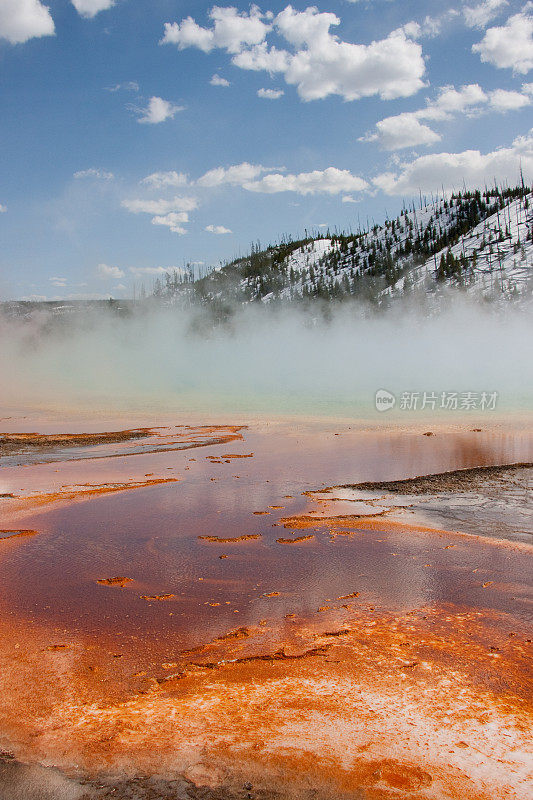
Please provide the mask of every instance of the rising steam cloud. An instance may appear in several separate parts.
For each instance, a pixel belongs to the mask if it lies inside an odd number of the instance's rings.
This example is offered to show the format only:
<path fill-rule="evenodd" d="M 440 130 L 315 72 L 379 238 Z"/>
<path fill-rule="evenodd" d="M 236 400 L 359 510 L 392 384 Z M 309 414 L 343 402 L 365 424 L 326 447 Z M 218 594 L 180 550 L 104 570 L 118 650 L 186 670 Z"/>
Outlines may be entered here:
<path fill-rule="evenodd" d="M 373 397 L 380 387 L 399 393 L 403 391 L 498 391 L 503 408 L 532 407 L 533 371 L 530 348 L 533 337 L 533 319 L 527 311 L 488 309 L 456 296 L 444 311 L 428 317 L 409 307 L 374 315 L 353 304 L 330 314 L 247 308 L 236 313 L 228 325 L 215 327 L 203 323 L 197 312 L 173 308 L 117 318 L 107 313 L 88 312 L 85 317 L 52 328 L 37 318 L 31 322 L 13 320 L 1 322 L 0 367 L 4 376 L 0 399 L 4 406 L 69 408 L 132 411 L 151 409 L 176 412 L 198 411 L 207 414 L 324 414 L 361 417 L 375 414 Z"/>

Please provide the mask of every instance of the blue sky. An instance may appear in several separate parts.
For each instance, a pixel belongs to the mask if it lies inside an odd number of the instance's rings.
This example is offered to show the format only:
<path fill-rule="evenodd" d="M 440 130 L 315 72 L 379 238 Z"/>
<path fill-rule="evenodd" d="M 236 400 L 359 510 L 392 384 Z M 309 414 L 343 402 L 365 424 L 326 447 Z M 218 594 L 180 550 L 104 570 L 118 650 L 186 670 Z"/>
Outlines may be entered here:
<path fill-rule="evenodd" d="M 161 0 L 0 0 L 0 81 L 3 111 L 0 122 L 0 297 L 5 298 L 103 296 L 130 296 L 134 282 L 149 285 L 162 270 L 194 262 L 212 265 L 247 251 L 251 242 L 271 243 L 288 234 L 299 237 L 305 230 L 348 229 L 399 211 L 405 198 L 438 190 L 503 180 L 516 184 L 520 162 L 529 181 L 533 178 L 533 134 L 530 130 L 533 95 L 533 4 L 507 0 L 457 0 L 448 4 L 431 0 L 322 0 L 314 6 L 271 2 L 261 7 Z"/>

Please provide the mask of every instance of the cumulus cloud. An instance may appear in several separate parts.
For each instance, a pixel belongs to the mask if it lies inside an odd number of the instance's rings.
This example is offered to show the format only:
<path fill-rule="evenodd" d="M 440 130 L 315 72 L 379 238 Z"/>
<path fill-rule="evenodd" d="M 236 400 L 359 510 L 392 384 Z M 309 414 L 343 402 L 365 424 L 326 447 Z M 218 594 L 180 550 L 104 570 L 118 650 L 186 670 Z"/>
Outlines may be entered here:
<path fill-rule="evenodd" d="M 104 263 L 102 263 L 97 266 L 96 271 L 98 277 L 106 280 L 123 278 L 125 274 L 123 270 L 116 266 L 110 266 Z"/>
<path fill-rule="evenodd" d="M 432 145 L 443 138 L 420 120 L 441 121 L 449 121 L 459 114 L 476 115 L 490 109 L 500 112 L 515 110 L 531 104 L 531 93 L 525 84 L 521 92 L 500 89 L 486 92 L 477 84 L 469 84 L 456 89 L 452 86 L 442 87 L 435 100 L 427 102 L 425 107 L 414 112 L 407 112 L 381 120 L 376 125 L 374 131 L 360 138 L 360 141 L 377 142 L 382 149 L 391 151 L 423 145 Z"/>
<path fill-rule="evenodd" d="M 303 195 L 323 193 L 332 195 L 346 192 L 361 191 L 369 187 L 366 181 L 348 171 L 331 167 L 321 171 L 317 170 L 312 172 L 295 174 L 284 174 L 278 173 L 265 175 L 260 180 L 245 182 L 242 187 L 250 191 L 270 194 L 289 191 Z"/>
<path fill-rule="evenodd" d="M 52 284 L 54 286 L 58 288 L 63 288 L 65 287 L 67 283 L 67 279 L 64 277 L 54 276 L 49 278 L 49 280 Z"/>
<path fill-rule="evenodd" d="M 150 99 L 146 108 L 142 109 L 133 109 L 141 115 L 138 120 L 139 123 L 146 124 L 158 124 L 173 118 L 179 112 L 184 110 L 184 107 L 176 105 L 158 96 L 153 96 Z"/>
<path fill-rule="evenodd" d="M 155 215 L 164 215 L 174 211 L 188 212 L 198 208 L 198 202 L 195 198 L 187 197 L 177 197 L 170 199 L 158 199 L 156 200 L 144 199 L 122 200 L 122 206 L 132 213 L 145 213 Z"/>
<path fill-rule="evenodd" d="M 513 110 L 517 110 L 531 104 L 531 97 L 529 94 L 521 93 L 517 91 L 498 89 L 490 93 L 490 106 L 496 110 L 503 112 Z"/>
<path fill-rule="evenodd" d="M 205 231 L 218 235 L 229 234 L 233 232 L 229 229 L 220 225 L 211 225 L 206 226 Z"/>
<path fill-rule="evenodd" d="M 254 180 L 262 174 L 270 170 L 262 165 L 256 165 L 245 162 L 243 163 L 226 168 L 222 167 L 215 168 L 207 172 L 196 181 L 197 185 L 201 187 L 214 187 L 224 185 L 242 185 L 247 182 Z"/>
<path fill-rule="evenodd" d="M 71 0 L 73 5 L 81 16 L 89 18 L 93 17 L 101 11 L 106 10 L 115 5 L 115 0 Z"/>
<path fill-rule="evenodd" d="M 444 26 L 459 15 L 460 12 L 456 9 L 450 8 L 443 13 L 436 17 L 426 16 L 419 26 L 420 30 L 419 35 L 431 38 L 435 38 L 441 34 Z"/>
<path fill-rule="evenodd" d="M 465 6 L 463 12 L 466 24 L 471 27 L 483 28 L 500 14 L 504 7 L 508 6 L 508 0 L 486 0 L 474 6 Z"/>
<path fill-rule="evenodd" d="M 144 213 L 152 215 L 151 224 L 166 227 L 172 232 L 183 235 L 188 231 L 182 226 L 189 221 L 189 212 L 198 207 L 198 202 L 194 197 L 176 197 L 169 199 L 160 198 L 155 200 L 145 199 L 122 200 L 122 206 L 132 213 Z M 148 178 L 153 179 L 154 175 L 179 175 L 179 173 L 155 173 Z"/>
<path fill-rule="evenodd" d="M 282 168 L 275 168 L 245 162 L 227 167 L 218 167 L 208 171 L 192 184 L 203 189 L 215 188 L 223 186 L 237 186 L 250 191 L 270 194 L 290 191 L 304 195 L 322 193 L 332 194 L 345 193 L 363 190 L 369 186 L 364 180 L 348 171 L 330 167 L 324 170 L 297 174 L 286 174 Z M 136 200 L 124 201 L 123 205 L 133 212 L 143 211 L 150 213 L 166 213 L 172 210 L 193 210 L 187 206 L 181 209 L 166 207 L 178 202 L 183 202 L 187 198 L 174 198 L 173 201 L 159 200 L 155 201 L 145 200 Z"/>
<path fill-rule="evenodd" d="M 78 171 L 73 174 L 74 179 L 81 179 L 90 178 L 100 180 L 109 181 L 114 179 L 114 173 L 97 168 L 91 168 L 79 171 Z"/>
<path fill-rule="evenodd" d="M 433 16 L 427 15 L 419 22 L 412 21 L 405 24 L 402 29 L 410 38 L 434 38 L 440 35 L 444 27 L 452 20 L 461 14 L 456 8 L 448 8 L 437 16 Z"/>
<path fill-rule="evenodd" d="M 239 14 L 235 8 L 213 8 L 209 14 L 214 23 L 211 29 L 202 28 L 190 16 L 180 23 L 166 23 L 162 43 L 174 43 L 181 49 L 192 46 L 207 52 L 220 47 L 233 55 L 233 64 L 243 69 L 282 74 L 288 84 L 295 85 L 301 98 L 306 101 L 324 98 L 335 93 L 350 101 L 378 94 L 383 100 L 409 96 L 424 86 L 425 65 L 421 45 L 415 40 L 420 34 L 420 26 L 412 25 L 393 31 L 384 39 L 365 45 L 346 42 L 330 32 L 331 28 L 340 24 L 340 19 L 334 13 L 320 12 L 314 6 L 298 12 L 289 5 L 274 18 L 272 14 L 262 15 L 255 5 L 248 14 Z M 266 35 L 273 30 L 284 39 L 293 50 L 280 50 L 268 44 Z"/>
<path fill-rule="evenodd" d="M 334 194 L 358 192 L 368 188 L 367 182 L 349 171 L 332 167 L 307 173 L 287 174 L 283 167 L 267 167 L 262 164 L 242 163 L 225 167 L 221 166 L 211 169 L 196 180 L 190 180 L 180 173 L 170 172 L 154 173 L 140 182 L 160 189 L 187 180 L 189 186 L 204 190 L 227 186 L 239 187 L 252 192 L 271 194 L 290 191 L 304 195 L 321 193 Z M 130 199 L 122 201 L 122 206 L 133 213 L 145 213 L 165 217 L 173 212 L 190 212 L 198 207 L 198 200 L 190 197 L 175 197 L 171 199 Z M 168 224 L 165 222 L 159 222 L 155 224 Z"/>
<path fill-rule="evenodd" d="M 232 63 L 241 69 L 257 71 L 266 71 L 270 73 L 285 73 L 289 66 L 291 56 L 286 50 L 279 50 L 274 46 L 271 47 L 265 42 L 252 48 L 243 50 L 232 58 Z"/>
<path fill-rule="evenodd" d="M 370 142 L 377 141 L 382 149 L 391 151 L 423 145 L 429 145 L 441 140 L 442 137 L 428 126 L 420 122 L 415 113 L 404 113 L 399 115 L 388 117 L 378 122 L 374 133 L 361 138 L 360 140 Z"/>
<path fill-rule="evenodd" d="M 188 176 L 183 173 L 179 173 L 175 171 L 163 171 L 152 173 L 141 180 L 141 184 L 147 185 L 155 189 L 160 189 L 168 187 L 178 187 L 188 185 Z"/>
<path fill-rule="evenodd" d="M 1 204 L 0 205 L 0 213 L 6 213 L 7 211 L 7 207 L 5 205 Z"/>
<path fill-rule="evenodd" d="M 24 43 L 30 39 L 54 34 L 55 28 L 49 9 L 38 0 L 1 0 L 0 5 L 0 39 L 5 39 L 13 44 Z"/>
<path fill-rule="evenodd" d="M 427 104 L 426 108 L 418 112 L 420 117 L 428 119 L 439 120 L 450 118 L 450 115 L 459 113 L 468 112 L 474 107 L 486 101 L 486 95 L 482 88 L 477 84 L 469 84 L 456 89 L 452 86 L 442 87 L 436 100 Z"/>
<path fill-rule="evenodd" d="M 258 97 L 265 99 L 275 100 L 278 99 L 284 95 L 284 91 L 280 89 L 276 89 L 260 88 L 257 92 Z"/>
<path fill-rule="evenodd" d="M 230 83 L 227 79 L 215 73 L 210 80 L 210 84 L 214 86 L 223 87 L 229 87 Z"/>
<path fill-rule="evenodd" d="M 477 150 L 469 150 L 458 153 L 443 153 L 421 156 L 410 162 L 400 164 L 396 172 L 383 173 L 374 179 L 374 185 L 389 195 L 413 195 L 419 191 L 428 192 L 433 191 L 442 185 L 448 190 L 465 185 L 473 189 L 495 181 L 514 185 L 519 178 L 521 165 L 527 180 L 533 178 L 533 128 L 527 135 L 516 138 L 510 147 L 497 149 L 484 155 Z"/>
<path fill-rule="evenodd" d="M 298 47 L 307 46 L 322 46 L 328 48 L 331 40 L 330 27 L 340 25 L 340 20 L 334 13 L 328 12 L 320 13 L 316 7 L 308 7 L 303 13 L 293 9 L 290 5 L 277 15 L 275 22 L 277 30 L 288 42 Z"/>
<path fill-rule="evenodd" d="M 271 26 L 265 22 L 265 16 L 255 4 L 248 13 L 239 13 L 236 8 L 230 7 L 223 8 L 214 6 L 208 14 L 213 23 L 212 28 L 204 28 L 200 26 L 190 16 L 180 23 L 166 23 L 164 27 L 164 34 L 161 44 L 175 44 L 180 49 L 191 47 L 196 47 L 207 53 L 216 48 L 224 49 L 229 53 L 238 53 L 243 47 L 258 44 L 263 41 Z"/>
<path fill-rule="evenodd" d="M 525 74 L 533 68 L 533 17 L 530 13 L 533 7 L 533 3 L 527 3 L 522 11 L 510 17 L 503 26 L 488 28 L 481 42 L 473 45 L 472 50 L 480 55 L 481 61 L 491 64 L 499 68 L 510 68 L 515 73 Z"/>
<path fill-rule="evenodd" d="M 167 227 L 170 231 L 184 236 L 188 231 L 182 226 L 189 221 L 189 216 L 187 212 L 171 212 L 164 215 L 159 215 L 155 216 L 151 219 L 152 224 Z"/>
<path fill-rule="evenodd" d="M 421 46 L 402 29 L 392 32 L 387 38 L 364 45 L 345 42 L 330 33 L 330 26 L 341 24 L 339 18 L 332 13 L 319 13 L 316 8 L 309 8 L 300 13 L 289 6 L 276 17 L 276 26 L 281 35 L 292 45 L 298 48 L 295 54 L 289 57 L 284 76 L 288 84 L 296 85 L 301 98 L 306 101 L 323 98 L 334 93 L 349 101 L 378 94 L 383 99 L 390 99 L 412 95 L 422 87 L 425 68 Z"/>

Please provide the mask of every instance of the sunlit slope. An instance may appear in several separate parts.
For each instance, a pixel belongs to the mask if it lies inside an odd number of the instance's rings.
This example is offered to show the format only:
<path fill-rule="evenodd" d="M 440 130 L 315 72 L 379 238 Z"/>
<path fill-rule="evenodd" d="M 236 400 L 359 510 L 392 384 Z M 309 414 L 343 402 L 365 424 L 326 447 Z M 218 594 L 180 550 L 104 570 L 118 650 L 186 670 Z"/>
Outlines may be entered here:
<path fill-rule="evenodd" d="M 257 247 L 247 256 L 230 263 L 194 284 L 193 294 L 205 301 L 267 302 L 320 298 L 328 300 L 352 297 L 380 304 L 388 303 L 393 298 L 421 290 L 428 295 L 434 295 L 448 287 L 458 287 L 486 299 L 513 299 L 530 297 L 533 289 L 532 193 L 527 187 L 461 193 L 424 204 L 424 200 L 405 208 L 398 217 L 356 233 L 341 234 L 328 232 L 320 237 L 286 242 L 262 250 Z M 180 284 L 162 292 L 163 298 L 174 299 L 186 292 L 191 293 L 191 287 Z"/>

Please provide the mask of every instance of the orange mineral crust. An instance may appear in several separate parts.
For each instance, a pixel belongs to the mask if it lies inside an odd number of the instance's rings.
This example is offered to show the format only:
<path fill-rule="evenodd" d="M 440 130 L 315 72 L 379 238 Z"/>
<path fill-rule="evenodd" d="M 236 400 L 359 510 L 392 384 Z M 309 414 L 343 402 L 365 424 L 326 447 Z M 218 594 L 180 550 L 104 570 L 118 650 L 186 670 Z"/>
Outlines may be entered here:
<path fill-rule="evenodd" d="M 181 660 L 131 674 L 129 661 L 105 651 L 105 643 L 60 642 L 44 647 L 45 631 L 36 630 L 17 648 L 12 630 L 1 638 L 4 691 L 0 703 L 1 728 L 20 758 L 55 763 L 68 772 L 147 774 L 189 774 L 214 787 L 226 780 L 252 780 L 254 785 L 293 786 L 302 793 L 311 786 L 323 797 L 517 799 L 528 797 L 528 736 L 531 720 L 531 687 L 527 670 L 528 641 L 506 615 L 474 613 L 442 608 L 393 618 L 356 613 L 332 631 L 302 619 L 288 637 L 265 646 L 262 632 L 239 628 L 222 636 L 205 653 L 184 655 Z M 13 719 L 13 703 L 20 713 Z"/>

